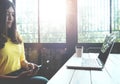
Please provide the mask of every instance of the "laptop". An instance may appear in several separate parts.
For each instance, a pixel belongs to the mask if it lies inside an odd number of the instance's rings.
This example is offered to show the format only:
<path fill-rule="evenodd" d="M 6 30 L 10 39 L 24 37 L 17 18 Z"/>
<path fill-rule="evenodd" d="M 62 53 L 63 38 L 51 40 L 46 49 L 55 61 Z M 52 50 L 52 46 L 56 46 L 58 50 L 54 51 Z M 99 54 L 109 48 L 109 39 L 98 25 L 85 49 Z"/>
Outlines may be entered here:
<path fill-rule="evenodd" d="M 87 70 L 102 70 L 104 67 L 110 52 L 111 52 L 112 48 L 113 48 L 116 37 L 114 33 L 112 33 L 108 35 L 107 34 L 101 48 L 99 54 L 91 53 L 86 54 L 89 56 L 87 57 L 86 58 L 85 53 L 81 54 L 84 56 L 81 57 L 73 56 L 71 60 L 70 58 L 70 60 L 66 65 L 68 69 L 72 69 Z M 96 55 L 98 56 L 95 56 Z M 97 58 L 94 58 L 95 57 Z"/>

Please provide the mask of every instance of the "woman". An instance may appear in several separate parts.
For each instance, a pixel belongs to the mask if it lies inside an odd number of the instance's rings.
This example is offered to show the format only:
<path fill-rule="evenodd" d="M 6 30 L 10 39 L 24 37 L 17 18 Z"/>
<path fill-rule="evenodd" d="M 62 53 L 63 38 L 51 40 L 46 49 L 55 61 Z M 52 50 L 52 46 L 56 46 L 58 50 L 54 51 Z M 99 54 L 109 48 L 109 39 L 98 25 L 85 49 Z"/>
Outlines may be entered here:
<path fill-rule="evenodd" d="M 38 65 L 37 65 L 33 63 L 28 62 L 25 58 L 24 50 L 24 46 L 22 40 L 17 32 L 16 27 L 15 9 L 13 3 L 8 0 L 0 0 L 0 82 L 3 82 L 3 84 L 8 84 L 6 83 L 13 84 L 42 84 L 46 84 L 48 80 L 44 77 L 39 76 L 35 76 L 39 70 Z"/>

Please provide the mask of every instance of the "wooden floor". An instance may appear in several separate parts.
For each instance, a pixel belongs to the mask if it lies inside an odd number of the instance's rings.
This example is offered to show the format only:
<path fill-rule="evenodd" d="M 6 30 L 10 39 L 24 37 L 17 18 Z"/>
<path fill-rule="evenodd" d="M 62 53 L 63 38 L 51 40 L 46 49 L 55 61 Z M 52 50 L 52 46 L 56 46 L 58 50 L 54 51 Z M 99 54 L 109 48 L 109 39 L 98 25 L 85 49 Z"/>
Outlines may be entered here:
<path fill-rule="evenodd" d="M 102 71 L 88 70 L 81 70 L 71 69 L 67 69 L 66 65 L 70 60 L 71 59 L 72 59 L 73 56 L 69 59 L 56 74 L 51 78 L 47 84 L 120 84 L 120 54 L 110 54 L 107 61 L 105 66 L 103 70 Z M 86 54 L 85 52 L 84 54 Z"/>

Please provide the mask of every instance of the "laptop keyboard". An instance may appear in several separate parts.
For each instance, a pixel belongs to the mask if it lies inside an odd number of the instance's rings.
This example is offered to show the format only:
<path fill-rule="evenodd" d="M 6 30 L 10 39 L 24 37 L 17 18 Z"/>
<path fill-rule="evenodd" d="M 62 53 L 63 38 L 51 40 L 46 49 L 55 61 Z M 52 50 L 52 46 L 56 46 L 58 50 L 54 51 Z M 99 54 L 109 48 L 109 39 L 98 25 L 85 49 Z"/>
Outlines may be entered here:
<path fill-rule="evenodd" d="M 98 64 L 97 59 L 82 59 L 82 66 L 92 66 L 95 67 L 100 65 Z"/>

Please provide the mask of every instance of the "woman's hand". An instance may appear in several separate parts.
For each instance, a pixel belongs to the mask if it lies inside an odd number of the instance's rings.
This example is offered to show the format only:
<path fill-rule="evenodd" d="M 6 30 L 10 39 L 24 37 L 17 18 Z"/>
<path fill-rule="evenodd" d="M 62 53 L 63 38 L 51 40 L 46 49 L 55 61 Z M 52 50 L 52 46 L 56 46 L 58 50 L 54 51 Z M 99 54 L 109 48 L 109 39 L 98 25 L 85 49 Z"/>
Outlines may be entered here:
<path fill-rule="evenodd" d="M 25 60 L 26 61 L 22 61 L 21 66 L 22 64 L 22 68 L 26 69 L 26 71 L 31 71 L 29 75 L 31 75 L 32 76 L 37 74 L 39 69 L 38 65 L 33 63 L 28 62 Z M 25 72 L 26 74 L 28 73 L 26 72 Z"/>
<path fill-rule="evenodd" d="M 31 73 L 32 75 L 36 75 L 38 72 L 39 68 L 37 64 L 32 63 L 28 63 L 26 69 L 27 70 L 33 71 Z"/>
<path fill-rule="evenodd" d="M 37 65 L 33 63 L 28 63 L 26 68 L 27 70 L 31 70 L 35 69 L 36 66 L 37 68 Z"/>

